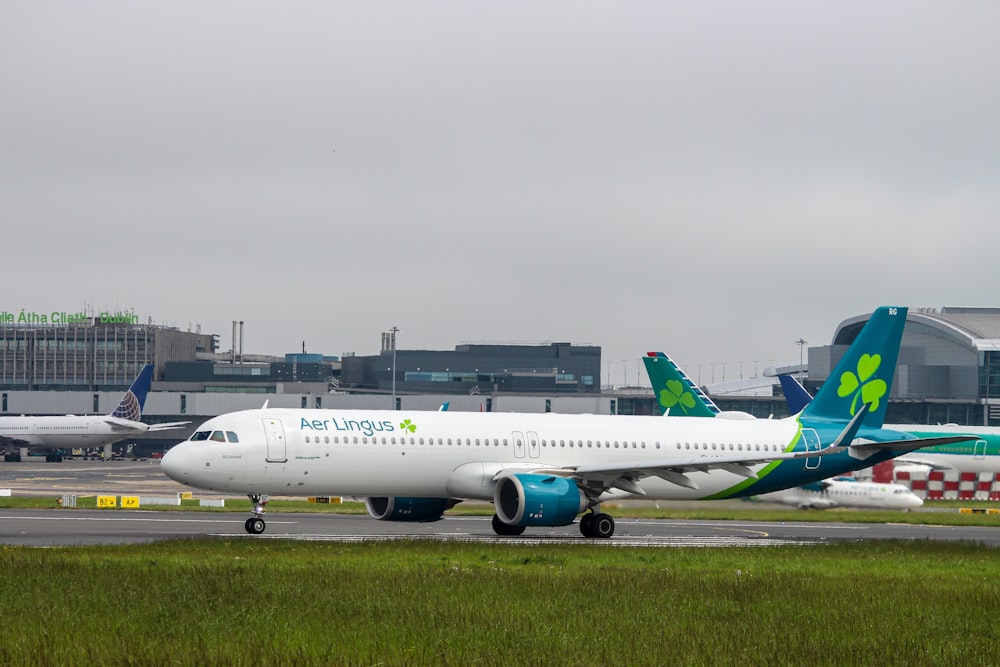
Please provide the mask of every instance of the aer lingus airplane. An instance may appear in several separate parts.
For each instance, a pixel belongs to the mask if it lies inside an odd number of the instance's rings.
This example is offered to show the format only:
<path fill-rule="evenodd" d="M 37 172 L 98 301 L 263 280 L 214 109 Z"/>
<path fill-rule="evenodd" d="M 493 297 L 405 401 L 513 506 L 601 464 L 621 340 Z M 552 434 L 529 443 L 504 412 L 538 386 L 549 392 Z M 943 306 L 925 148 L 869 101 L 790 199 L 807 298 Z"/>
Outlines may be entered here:
<path fill-rule="evenodd" d="M 837 507 L 892 509 L 911 509 L 923 505 L 923 500 L 902 484 L 858 481 L 848 477 L 834 477 L 799 486 L 758 495 L 755 499 L 806 508 L 823 509 Z M 697 417 L 710 416 L 721 418 L 754 419 L 752 415 L 741 412 L 724 412 L 702 391 L 672 359 L 662 352 L 649 352 L 643 359 L 646 370 L 658 402 L 665 414 L 682 415 Z M 949 446 L 960 447 L 961 442 Z M 802 405 L 794 413 L 800 412 Z"/>
<path fill-rule="evenodd" d="M 926 470 L 953 471 L 964 473 L 1000 473 L 1000 428 L 985 426 L 961 426 L 953 424 L 938 425 L 914 424 L 892 424 L 885 427 L 909 433 L 919 438 L 964 435 L 970 436 L 968 440 L 928 447 L 899 457 L 895 464 L 912 466 Z M 780 375 L 779 379 L 790 410 L 796 414 L 813 400 L 807 390 L 791 375 Z"/>
<path fill-rule="evenodd" d="M 18 463 L 21 459 L 20 448 L 46 452 L 46 461 L 55 462 L 62 461 L 62 451 L 75 448 L 99 447 L 128 438 L 180 427 L 190 422 L 149 425 L 140 421 L 145 399 L 151 385 L 153 365 L 144 365 L 114 411 L 107 415 L 11 416 L 0 416 L 0 447 L 5 450 L 4 461 Z"/>
<path fill-rule="evenodd" d="M 852 478 L 836 477 L 757 496 L 758 500 L 789 505 L 804 509 L 855 508 L 908 510 L 923 506 L 923 500 L 903 484 L 859 481 Z"/>
<path fill-rule="evenodd" d="M 267 495 L 341 495 L 366 497 L 369 514 L 381 520 L 432 521 L 463 499 L 490 500 L 495 504 L 494 530 L 501 535 L 519 535 L 528 526 L 571 525 L 581 512 L 580 529 L 584 536 L 606 538 L 614 534 L 615 520 L 600 509 L 602 502 L 617 498 L 706 499 L 750 496 L 812 482 L 874 464 L 924 446 L 965 439 L 961 437 L 922 439 L 881 428 L 907 308 L 881 307 L 875 313 L 837 367 L 841 391 L 830 382 L 800 415 L 778 420 L 742 420 L 660 417 L 456 412 L 289 409 L 250 410 L 226 414 L 206 421 L 189 439 L 171 448 L 162 459 L 162 470 L 174 480 L 196 488 L 247 494 L 256 506 L 245 526 L 249 533 L 264 531 L 263 502 Z"/>

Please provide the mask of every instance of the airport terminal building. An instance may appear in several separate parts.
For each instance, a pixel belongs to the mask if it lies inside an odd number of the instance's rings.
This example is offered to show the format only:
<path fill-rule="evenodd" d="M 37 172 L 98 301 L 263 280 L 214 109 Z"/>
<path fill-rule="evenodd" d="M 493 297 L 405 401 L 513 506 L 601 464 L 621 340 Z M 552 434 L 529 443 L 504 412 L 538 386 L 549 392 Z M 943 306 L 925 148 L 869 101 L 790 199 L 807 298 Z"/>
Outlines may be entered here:
<path fill-rule="evenodd" d="M 27 322 L 5 321 L 0 325 L 0 389 L 31 391 L 94 391 L 127 389 L 144 364 L 154 363 L 156 379 L 162 377 L 167 362 L 172 360 L 196 359 L 199 353 L 215 351 L 216 339 L 211 335 L 181 331 L 175 328 L 141 323 L 130 313 L 106 314 L 95 316 L 52 314 L 27 318 Z"/>
<path fill-rule="evenodd" d="M 100 414 L 110 412 L 144 363 L 153 363 L 156 369 L 143 420 L 151 422 L 190 420 L 193 428 L 209 417 L 231 411 L 260 407 L 266 399 L 271 407 L 385 409 L 395 408 L 433 410 L 448 402 L 451 410 L 634 414 L 659 414 L 658 407 L 650 387 L 613 388 L 602 386 L 600 346 L 561 343 L 523 344 L 463 343 L 450 350 L 395 350 L 385 336 L 378 354 L 337 357 L 300 353 L 281 356 L 245 355 L 241 351 L 219 352 L 217 336 L 132 321 L 102 322 L 97 317 L 71 323 L 30 324 L 0 323 L 0 414 Z M 1000 425 L 1000 308 L 910 309 L 889 405 L 889 422 Z M 831 345 L 809 347 L 805 384 L 813 392 L 822 384 L 870 315 L 866 313 L 845 319 L 834 332 Z M 708 391 L 721 409 L 746 411 L 763 418 L 789 414 L 780 390 L 768 388 L 751 395 Z"/>
<path fill-rule="evenodd" d="M 888 421 L 894 423 L 985 425 L 1000 425 L 1000 308 L 945 307 L 940 309 L 914 308 L 909 310 L 900 348 L 895 377 L 891 388 Z M 833 368 L 859 333 L 870 315 L 864 314 L 844 320 L 835 331 L 831 345 L 809 348 L 807 388 L 813 393 L 829 376 Z"/>

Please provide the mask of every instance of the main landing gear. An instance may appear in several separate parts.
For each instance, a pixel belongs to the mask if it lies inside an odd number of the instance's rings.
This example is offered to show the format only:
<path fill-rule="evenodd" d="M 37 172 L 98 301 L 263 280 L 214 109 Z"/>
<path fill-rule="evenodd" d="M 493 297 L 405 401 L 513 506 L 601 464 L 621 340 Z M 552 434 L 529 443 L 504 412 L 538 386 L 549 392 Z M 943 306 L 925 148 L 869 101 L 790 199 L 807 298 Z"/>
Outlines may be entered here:
<path fill-rule="evenodd" d="M 579 525 L 581 533 L 584 537 L 606 539 L 613 536 L 615 528 L 615 523 L 613 517 L 605 513 L 597 511 L 591 511 L 581 517 Z"/>
<path fill-rule="evenodd" d="M 595 508 L 582 516 L 579 524 L 581 533 L 584 537 L 591 538 L 608 539 L 614 534 L 615 524 L 614 518 L 605 513 L 599 512 L 599 508 Z M 526 527 L 506 524 L 495 513 L 492 519 L 492 527 L 495 533 L 500 536 L 518 536 L 524 533 Z"/>
<path fill-rule="evenodd" d="M 252 512 L 254 516 L 247 519 L 245 523 L 245 530 L 250 534 L 260 534 L 264 532 L 266 525 L 263 518 L 264 508 L 268 501 L 267 497 L 260 494 L 247 494 L 254 506 Z"/>
<path fill-rule="evenodd" d="M 494 514 L 492 521 L 492 527 L 495 533 L 500 536 L 517 536 L 523 534 L 525 530 L 524 526 L 509 525 L 501 521 L 498 515 Z"/>

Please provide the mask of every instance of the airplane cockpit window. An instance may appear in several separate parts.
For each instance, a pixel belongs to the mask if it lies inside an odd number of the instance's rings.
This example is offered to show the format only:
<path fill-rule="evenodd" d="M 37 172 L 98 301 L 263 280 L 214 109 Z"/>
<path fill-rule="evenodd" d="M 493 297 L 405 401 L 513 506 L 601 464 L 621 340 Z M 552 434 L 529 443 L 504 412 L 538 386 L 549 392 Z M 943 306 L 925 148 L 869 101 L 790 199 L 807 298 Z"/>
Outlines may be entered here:
<path fill-rule="evenodd" d="M 209 439 L 216 442 L 226 442 L 225 435 L 222 431 L 213 431 Z"/>
<path fill-rule="evenodd" d="M 198 431 L 193 434 L 190 438 L 191 441 L 203 441 L 208 440 L 211 434 L 211 431 Z"/>
<path fill-rule="evenodd" d="M 238 437 L 236 433 L 232 431 L 226 431 L 226 435 L 230 443 L 238 443 L 239 441 Z"/>

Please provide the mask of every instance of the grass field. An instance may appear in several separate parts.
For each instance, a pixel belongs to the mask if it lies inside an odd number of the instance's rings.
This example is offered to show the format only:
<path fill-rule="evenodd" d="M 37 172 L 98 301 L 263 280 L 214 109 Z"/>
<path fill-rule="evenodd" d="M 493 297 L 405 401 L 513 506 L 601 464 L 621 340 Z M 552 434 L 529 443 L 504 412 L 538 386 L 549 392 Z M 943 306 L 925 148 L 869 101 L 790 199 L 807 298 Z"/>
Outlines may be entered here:
<path fill-rule="evenodd" d="M 10 547 L 0 549 L 0 595 L 5 623 L 0 640 L 0 665 L 314 665 L 709 665 L 1000 664 L 1000 648 L 995 629 L 1000 608 L 1000 553 L 992 548 L 963 544 L 877 542 L 808 547 L 708 549 L 613 548 L 591 545 L 537 547 L 416 542 L 347 545 L 237 540 L 164 541 L 150 545 L 38 549 Z"/>

